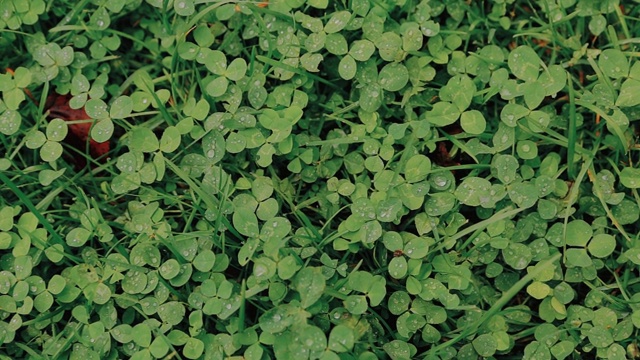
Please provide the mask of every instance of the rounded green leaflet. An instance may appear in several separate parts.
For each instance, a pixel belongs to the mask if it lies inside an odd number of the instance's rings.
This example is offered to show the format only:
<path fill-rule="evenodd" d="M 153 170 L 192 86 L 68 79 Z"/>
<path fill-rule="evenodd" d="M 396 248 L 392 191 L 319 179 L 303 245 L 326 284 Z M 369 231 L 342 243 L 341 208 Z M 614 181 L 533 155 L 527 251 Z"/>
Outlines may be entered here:
<path fill-rule="evenodd" d="M 44 252 L 48 259 L 54 263 L 59 263 L 64 257 L 64 249 L 62 245 L 63 244 L 54 244 L 54 245 L 47 247 Z"/>
<path fill-rule="evenodd" d="M 22 119 L 21 115 L 18 111 L 12 110 L 5 110 L 0 116 L 0 133 L 8 136 L 12 135 L 16 133 L 20 127 Z"/>
<path fill-rule="evenodd" d="M 405 180 L 410 183 L 413 183 L 421 181 L 425 179 L 431 170 L 431 160 L 426 156 L 421 154 L 417 154 L 413 156 L 406 162 L 404 174 L 405 174 Z"/>
<path fill-rule="evenodd" d="M 132 151 L 149 152 L 153 152 L 158 150 L 159 146 L 159 142 L 156 136 L 151 129 L 142 126 L 138 126 L 133 129 L 129 132 L 130 136 L 128 146 Z"/>
<path fill-rule="evenodd" d="M 328 349 L 338 353 L 342 353 L 350 351 L 353 347 L 355 343 L 355 335 L 353 330 L 349 327 L 345 325 L 336 325 L 331 331 L 329 335 L 328 344 Z"/>
<path fill-rule="evenodd" d="M 528 182 L 516 182 L 518 183 L 513 183 L 508 186 L 508 194 L 510 199 L 517 205 L 522 208 L 529 208 L 535 205 L 538 199 L 536 186 Z"/>
<path fill-rule="evenodd" d="M 68 233 L 66 237 L 66 241 L 69 246 L 75 247 L 79 247 L 85 244 L 88 239 L 90 238 L 91 232 L 83 228 L 75 228 Z"/>
<path fill-rule="evenodd" d="M 430 244 L 432 239 L 428 239 L 423 237 L 416 237 L 405 244 L 404 249 L 404 254 L 411 259 L 423 259 L 428 253 Z"/>
<path fill-rule="evenodd" d="M 173 325 L 176 325 L 183 321 L 186 311 L 184 306 L 182 303 L 175 301 L 171 301 L 158 306 L 157 312 L 161 320 L 166 323 Z"/>
<path fill-rule="evenodd" d="M 566 265 L 568 267 L 583 267 L 581 268 L 592 266 L 593 262 L 586 249 L 582 248 L 569 248 L 565 251 Z"/>
<path fill-rule="evenodd" d="M 254 261 L 253 274 L 258 281 L 266 281 L 275 275 L 277 270 L 277 266 L 275 262 L 267 257 L 260 257 Z"/>
<path fill-rule="evenodd" d="M 269 177 L 259 176 L 252 182 L 252 186 L 251 191 L 258 202 L 263 201 L 269 198 L 273 194 L 274 190 L 273 181 Z"/>
<path fill-rule="evenodd" d="M 397 250 L 403 250 L 403 240 L 401 236 L 398 232 L 392 231 L 388 231 L 384 233 L 382 241 L 386 249 L 393 252 Z"/>
<path fill-rule="evenodd" d="M 197 45 L 191 42 L 181 42 L 177 47 L 177 52 L 180 57 L 185 60 L 192 60 L 196 59 L 197 56 L 200 49 L 201 48 Z"/>
<path fill-rule="evenodd" d="M 525 269 L 532 259 L 533 255 L 529 247 L 523 244 L 517 243 L 511 243 L 507 248 L 502 250 L 502 252 L 505 262 L 514 269 L 519 270 Z"/>
<path fill-rule="evenodd" d="M 606 28 L 607 24 L 607 21 L 605 17 L 601 14 L 597 14 L 597 15 L 592 16 L 589 22 L 588 27 L 591 34 L 595 36 L 599 36 Z"/>
<path fill-rule="evenodd" d="M 87 299 L 99 305 L 106 304 L 110 300 L 112 293 L 111 289 L 105 284 L 101 282 L 97 282 L 88 285 L 84 290 L 85 295 Z"/>
<path fill-rule="evenodd" d="M 163 358 L 169 351 L 170 350 L 168 340 L 167 340 L 163 337 L 155 337 L 149 348 L 150 354 L 156 358 Z"/>
<path fill-rule="evenodd" d="M 406 259 L 403 255 L 398 257 L 395 257 L 389 262 L 388 269 L 390 276 L 396 279 L 400 279 L 406 276 L 408 269 L 408 264 Z"/>
<path fill-rule="evenodd" d="M 63 153 L 63 149 L 61 144 L 57 142 L 53 141 L 46 141 L 40 149 L 40 155 L 43 161 L 50 162 L 57 160 Z"/>
<path fill-rule="evenodd" d="M 618 79 L 624 77 L 628 75 L 630 69 L 629 62 L 626 56 L 621 50 L 615 49 L 607 49 L 602 51 L 598 58 L 598 64 L 602 72 L 607 76 L 614 79 Z"/>
<path fill-rule="evenodd" d="M 517 127 L 517 121 L 530 113 L 530 110 L 523 106 L 519 104 L 513 103 L 509 103 L 504 106 L 501 111 L 500 116 L 501 121 L 505 123 L 508 127 Z"/>
<path fill-rule="evenodd" d="M 308 71 L 313 72 L 318 72 L 320 71 L 318 67 L 324 58 L 322 54 L 314 53 L 305 53 L 305 54 L 301 56 L 300 61 L 301 65 Z"/>
<path fill-rule="evenodd" d="M 232 3 L 228 3 L 220 6 L 216 9 L 216 18 L 221 21 L 225 21 L 230 19 L 230 18 L 239 11 L 236 8 L 237 4 Z"/>
<path fill-rule="evenodd" d="M 294 256 L 290 255 L 278 261 L 277 268 L 277 272 L 279 277 L 283 280 L 287 280 L 293 277 L 296 273 L 301 267 L 301 266 Z"/>
<path fill-rule="evenodd" d="M 551 292 L 551 288 L 545 283 L 539 281 L 535 281 L 528 285 L 526 290 L 528 294 L 535 298 L 539 300 L 543 299 L 548 296 Z"/>
<path fill-rule="evenodd" d="M 195 6 L 193 0 L 176 0 L 173 5 L 174 9 L 176 13 L 177 14 L 181 16 L 188 16 L 192 15 L 195 11 Z"/>
<path fill-rule="evenodd" d="M 13 89 L 7 90 L 2 91 L 2 96 L 5 106 L 10 110 L 18 110 L 21 104 L 25 99 L 25 95 L 22 89 L 16 88 L 14 87 Z"/>
<path fill-rule="evenodd" d="M 409 306 L 411 303 L 411 298 L 406 292 L 402 291 L 395 291 L 389 298 L 388 303 L 388 307 L 390 312 L 395 315 L 399 315 L 403 313 L 408 310 Z"/>
<path fill-rule="evenodd" d="M 101 119 L 109 117 L 108 105 L 104 101 L 100 99 L 89 99 L 85 106 L 85 110 L 87 114 L 90 117 L 94 119 Z"/>
<path fill-rule="evenodd" d="M 472 342 L 473 347 L 480 356 L 485 357 L 489 357 L 496 353 L 497 345 L 498 345 L 496 339 L 490 334 L 482 334 L 475 338 Z"/>
<path fill-rule="evenodd" d="M 128 324 L 123 324 L 113 327 L 109 332 L 115 341 L 120 343 L 125 344 L 133 340 L 133 328 Z"/>
<path fill-rule="evenodd" d="M 327 51 L 332 54 L 337 55 L 343 55 L 347 54 L 348 50 L 348 45 L 347 41 L 343 35 L 339 33 L 335 33 L 326 35 L 324 46 Z"/>
<path fill-rule="evenodd" d="M 48 123 L 46 131 L 46 136 L 48 140 L 53 141 L 59 142 L 63 140 L 66 136 L 68 132 L 68 128 L 66 122 L 61 119 L 53 119 Z"/>
<path fill-rule="evenodd" d="M 163 278 L 169 280 L 175 277 L 179 274 L 180 270 L 180 265 L 176 259 L 170 259 L 166 261 L 159 267 L 159 273 L 162 277 Z"/>
<path fill-rule="evenodd" d="M 391 91 L 399 91 L 407 85 L 409 78 L 409 74 L 407 68 L 403 65 L 399 63 L 391 63 L 386 65 L 380 70 L 378 80 L 379 83 L 384 90 Z"/>
<path fill-rule="evenodd" d="M 221 76 L 216 78 L 209 82 L 206 86 L 206 90 L 207 94 L 213 97 L 219 97 L 225 94 L 227 90 L 229 83 L 227 77 Z"/>
<path fill-rule="evenodd" d="M 211 270 L 215 264 L 216 256 L 214 252 L 208 249 L 204 250 L 201 250 L 196 256 L 193 260 L 193 265 L 196 270 L 203 272 L 207 272 Z"/>
<path fill-rule="evenodd" d="M 205 24 L 200 24 L 202 25 L 197 26 L 193 33 L 193 38 L 199 46 L 204 47 L 211 47 L 211 46 L 215 40 L 215 36 L 211 32 L 211 28 Z"/>
<path fill-rule="evenodd" d="M 152 103 L 152 95 L 149 93 L 141 91 L 135 91 L 131 96 L 133 103 L 133 110 L 138 112 L 146 110 Z"/>
<path fill-rule="evenodd" d="M 104 30 L 108 28 L 111 22 L 109 14 L 105 7 L 100 7 L 94 11 L 90 18 L 90 25 L 95 26 L 99 30 Z"/>
<path fill-rule="evenodd" d="M 34 307 L 38 312 L 43 313 L 49 310 L 53 304 L 54 300 L 54 299 L 50 292 L 46 291 L 44 291 L 36 296 L 34 299 L 33 304 Z M 7 309 L 4 306 L 3 309 Z"/>
<path fill-rule="evenodd" d="M 370 41 L 365 39 L 363 40 L 356 40 L 352 42 L 349 50 L 349 54 L 354 59 L 358 61 L 365 61 L 369 60 L 375 51 L 375 45 Z"/>
<path fill-rule="evenodd" d="M 350 80 L 354 78 L 356 74 L 357 70 L 357 63 L 351 55 L 345 55 L 341 60 L 338 66 L 338 71 L 341 77 L 345 80 Z"/>
<path fill-rule="evenodd" d="M 522 140 L 517 143 L 516 147 L 516 151 L 518 155 L 521 159 L 530 160 L 536 158 L 538 154 L 538 149 L 536 143 L 530 140 Z"/>
<path fill-rule="evenodd" d="M 455 197 L 463 204 L 471 206 L 479 206 L 483 202 L 481 198 L 488 194 L 491 188 L 491 184 L 487 179 L 476 177 L 466 177 L 463 181 L 456 189 L 454 193 Z"/>
<path fill-rule="evenodd" d="M 180 145 L 181 139 L 181 135 L 179 130 L 174 126 L 168 126 L 164 131 L 162 136 L 160 140 L 159 147 L 162 152 L 169 153 L 175 151 Z"/>
<path fill-rule="evenodd" d="M 351 19 L 351 13 L 348 11 L 338 11 L 333 14 L 324 27 L 324 32 L 328 34 L 336 33 L 343 29 Z"/>
<path fill-rule="evenodd" d="M 624 186 L 630 189 L 635 189 L 640 188 L 640 169 L 633 168 L 629 167 L 622 168 L 620 175 L 620 183 Z"/>
<path fill-rule="evenodd" d="M 526 45 L 522 45 L 509 53 L 508 60 L 508 65 L 512 73 L 518 78 L 524 81 L 535 81 L 538 77 L 538 76 L 542 62 L 537 53 L 530 47 Z"/>
<path fill-rule="evenodd" d="M 20 66 L 15 69 L 13 76 L 15 84 L 15 87 L 20 88 L 24 88 L 30 85 L 32 80 L 32 75 L 31 71 L 27 68 Z"/>
<path fill-rule="evenodd" d="M 370 84 L 363 86 L 360 90 L 359 104 L 364 111 L 370 112 L 374 112 L 381 106 L 383 97 L 382 90 L 380 86 L 376 84 Z"/>
<path fill-rule="evenodd" d="M 305 41 L 306 50 L 310 53 L 316 52 L 321 50 L 325 47 L 326 33 L 324 32 L 314 33 L 310 34 Z"/>
<path fill-rule="evenodd" d="M 460 112 L 456 106 L 449 102 L 445 101 L 441 101 L 434 104 L 433 109 L 425 113 L 427 121 L 432 124 L 438 127 L 442 127 L 453 124 L 460 117 Z"/>
<path fill-rule="evenodd" d="M 397 61 L 403 52 L 402 47 L 402 39 L 399 35 L 394 32 L 388 32 L 384 33 L 378 37 L 374 38 L 375 45 L 378 49 L 378 53 L 383 60 L 390 62 Z"/>
<path fill-rule="evenodd" d="M 637 95 L 640 91 L 640 81 L 634 78 L 628 78 L 621 84 L 619 95 L 615 103 L 616 106 L 623 107 L 632 107 L 640 104 L 640 99 Z"/>
<path fill-rule="evenodd" d="M 300 341 L 305 347 L 311 351 L 323 351 L 327 346 L 327 339 L 325 333 L 321 329 L 316 326 L 306 326 L 300 333 Z"/>
<path fill-rule="evenodd" d="M 540 75 L 537 82 L 539 84 L 545 89 L 546 96 L 554 96 L 561 91 L 565 87 L 568 75 L 567 70 L 560 65 L 555 64 L 547 67 Z"/>
<path fill-rule="evenodd" d="M 442 100 L 453 103 L 457 108 L 461 112 L 467 109 L 470 105 L 477 89 L 475 84 L 467 74 L 460 74 L 450 78 L 446 86 L 442 87 L 439 93 Z"/>
<path fill-rule="evenodd" d="M 31 130 L 33 131 L 29 131 L 25 137 L 25 145 L 30 149 L 36 149 L 42 146 L 47 140 L 47 138 L 43 132 L 36 130 Z"/>
<path fill-rule="evenodd" d="M 301 304 L 303 308 L 308 308 L 320 299 L 326 287 L 326 281 L 322 273 L 320 268 L 310 267 L 305 267 L 296 274 L 293 283 L 293 288 L 300 294 L 301 300 Z"/>
<path fill-rule="evenodd" d="M 393 359 L 401 360 L 402 359 L 411 359 L 415 352 L 415 346 L 411 345 L 406 342 L 399 340 L 394 340 L 390 342 L 383 345 L 384 351 Z"/>
<path fill-rule="evenodd" d="M 232 220 L 234 228 L 240 233 L 248 237 L 257 237 L 259 233 L 259 227 L 258 220 L 253 210 L 245 208 L 235 209 Z"/>
<path fill-rule="evenodd" d="M 224 157 L 225 151 L 225 140 L 221 133 L 217 130 L 213 129 L 202 138 L 202 147 L 204 156 L 206 157 L 209 163 L 214 164 L 218 163 Z"/>
<path fill-rule="evenodd" d="M 611 345 L 614 341 L 611 331 L 606 328 L 602 326 L 594 326 L 586 332 L 590 343 L 594 346 L 598 348 L 602 348 Z"/>
<path fill-rule="evenodd" d="M 537 210 L 541 218 L 547 220 L 553 219 L 557 215 L 558 211 L 558 207 L 554 201 L 543 199 L 539 199 Z"/>
<path fill-rule="evenodd" d="M 132 113 L 133 107 L 133 101 L 130 96 L 122 95 L 114 100 L 110 107 L 109 117 L 115 119 L 121 119 L 127 117 Z"/>
<path fill-rule="evenodd" d="M 494 151 L 497 152 L 507 149 L 514 144 L 515 137 L 515 133 L 514 129 L 500 122 L 498 129 L 495 133 L 493 137 Z"/>
<path fill-rule="evenodd" d="M 199 339 L 195 338 L 190 338 L 184 346 L 182 353 L 188 359 L 196 359 L 200 358 L 204 351 L 205 346 L 203 342 Z"/>
<path fill-rule="evenodd" d="M 366 297 L 362 295 L 349 295 L 343 302 L 344 306 L 351 314 L 358 315 L 364 314 L 368 310 L 368 305 Z"/>
<path fill-rule="evenodd" d="M 150 347 L 152 337 L 151 330 L 148 325 L 144 323 L 141 323 L 134 326 L 130 333 L 132 341 L 139 346 L 144 347 Z"/>
<path fill-rule="evenodd" d="M 483 114 L 479 111 L 475 110 L 469 110 L 462 113 L 460 117 L 460 125 L 464 131 L 470 134 L 477 135 L 481 134 L 485 131 L 486 127 L 486 121 Z"/>
<path fill-rule="evenodd" d="M 566 244 L 570 246 L 586 246 L 588 242 L 591 238 L 593 234 L 593 231 L 591 227 L 586 221 L 579 219 L 569 222 L 566 226 Z"/>
<path fill-rule="evenodd" d="M 224 74 L 228 79 L 234 81 L 238 81 L 244 77 L 246 73 L 247 69 L 247 65 L 246 61 L 242 58 L 236 58 L 229 64 Z"/>
<path fill-rule="evenodd" d="M 109 140 L 113 134 L 115 128 L 113 123 L 110 118 L 103 118 L 94 123 L 91 129 L 91 138 L 99 143 L 105 142 Z"/>
<path fill-rule="evenodd" d="M 449 212 L 454 207 L 456 203 L 456 199 L 454 195 L 448 192 L 442 192 L 433 194 L 427 198 L 424 204 L 424 208 L 427 215 L 434 217 L 438 217 L 443 215 Z M 482 201 L 481 205 L 485 205 L 486 201 L 485 199 L 481 199 Z"/>
<path fill-rule="evenodd" d="M 619 204 L 615 205 L 612 209 L 613 216 L 617 219 L 619 224 L 624 225 L 632 224 L 636 222 L 640 217 L 640 210 L 638 206 L 635 202 L 628 199 L 623 199 Z"/>
<path fill-rule="evenodd" d="M 599 258 L 603 258 L 607 257 L 612 254 L 616 247 L 616 242 L 615 238 L 611 235 L 607 234 L 598 234 L 593 237 L 589 243 L 588 248 L 590 254 L 594 256 Z"/>
<path fill-rule="evenodd" d="M 403 48 L 406 52 L 413 51 L 418 51 L 422 48 L 423 44 L 423 35 L 417 23 L 409 23 L 404 27 L 404 31 L 402 32 Z"/>
<path fill-rule="evenodd" d="M 545 88 L 541 82 L 535 80 L 533 81 L 529 81 L 521 85 L 521 88 L 524 93 L 524 97 L 525 103 L 529 109 L 533 110 L 540 106 L 546 95 Z"/>

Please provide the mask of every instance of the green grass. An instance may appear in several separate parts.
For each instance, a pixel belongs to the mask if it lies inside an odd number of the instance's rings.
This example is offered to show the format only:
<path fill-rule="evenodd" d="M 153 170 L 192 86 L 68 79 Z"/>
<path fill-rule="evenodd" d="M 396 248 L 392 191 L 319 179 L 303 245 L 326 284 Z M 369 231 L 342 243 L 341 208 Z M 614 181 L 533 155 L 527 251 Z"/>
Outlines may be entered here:
<path fill-rule="evenodd" d="M 34 1 L 0 1 L 0 98 L 0 359 L 256 359 L 509 359 L 637 358 L 640 323 L 638 268 L 640 264 L 638 138 L 640 75 L 637 44 L 639 11 L 633 2 L 570 0 L 518 1 L 444 1 L 296 0 L 199 2 L 191 0 Z"/>

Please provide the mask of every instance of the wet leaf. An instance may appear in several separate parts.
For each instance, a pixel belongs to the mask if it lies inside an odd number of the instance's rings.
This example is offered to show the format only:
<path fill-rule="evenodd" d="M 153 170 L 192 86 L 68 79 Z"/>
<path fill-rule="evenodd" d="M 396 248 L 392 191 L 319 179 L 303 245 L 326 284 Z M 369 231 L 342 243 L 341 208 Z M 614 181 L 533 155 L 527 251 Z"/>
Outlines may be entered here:
<path fill-rule="evenodd" d="M 522 45 L 509 53 L 508 60 L 508 65 L 514 75 L 520 79 L 526 81 L 535 81 L 538 77 L 542 61 L 537 54 L 530 46 Z"/>

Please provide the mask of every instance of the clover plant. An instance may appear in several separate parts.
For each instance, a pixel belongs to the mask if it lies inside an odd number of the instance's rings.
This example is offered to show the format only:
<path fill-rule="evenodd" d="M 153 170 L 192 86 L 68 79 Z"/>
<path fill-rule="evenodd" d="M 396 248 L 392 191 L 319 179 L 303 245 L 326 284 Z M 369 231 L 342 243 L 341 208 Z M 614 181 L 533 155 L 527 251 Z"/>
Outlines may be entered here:
<path fill-rule="evenodd" d="M 546 0 L 533 1 L 389 0 L 271 0 L 267 1 L 141 0 L 24 1 L 0 0 L 0 194 L 0 359 L 415 359 L 523 358 L 528 359 L 639 358 L 640 319 L 639 162 L 637 120 L 640 114 L 639 8 L 634 1 Z"/>

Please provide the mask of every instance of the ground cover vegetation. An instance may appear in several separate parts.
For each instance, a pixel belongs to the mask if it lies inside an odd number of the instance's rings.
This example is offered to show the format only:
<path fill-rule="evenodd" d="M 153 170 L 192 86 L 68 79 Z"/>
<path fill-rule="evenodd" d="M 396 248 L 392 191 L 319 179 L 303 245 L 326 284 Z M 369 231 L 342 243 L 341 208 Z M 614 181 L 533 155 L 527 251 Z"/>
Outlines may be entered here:
<path fill-rule="evenodd" d="M 640 116 L 639 8 L 636 1 L 597 0 L 272 0 L 268 2 L 195 0 L 0 0 L 0 359 L 473 359 L 484 358 L 567 359 L 620 359 L 640 357 L 640 282 L 638 130 L 635 122 Z"/>

